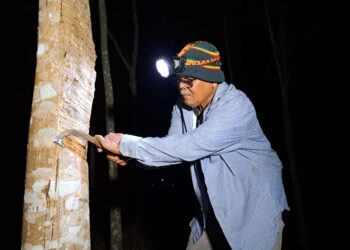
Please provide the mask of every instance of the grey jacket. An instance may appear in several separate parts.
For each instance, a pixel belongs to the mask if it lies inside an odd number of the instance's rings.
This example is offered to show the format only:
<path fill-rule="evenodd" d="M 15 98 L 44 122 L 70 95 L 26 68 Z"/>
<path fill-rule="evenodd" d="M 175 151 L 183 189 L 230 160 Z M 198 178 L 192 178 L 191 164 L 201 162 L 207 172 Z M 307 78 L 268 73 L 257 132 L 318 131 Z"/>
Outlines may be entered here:
<path fill-rule="evenodd" d="M 261 128 L 257 119 L 255 109 L 247 96 L 233 85 L 222 82 L 219 86 L 211 103 L 204 111 L 204 123 L 194 130 L 194 110 L 183 106 L 180 101 L 173 108 L 171 124 L 168 135 L 161 138 L 145 138 L 129 135 L 123 135 L 120 145 L 120 150 L 123 155 L 135 158 L 144 164 L 155 167 L 194 161 L 200 159 L 210 201 L 217 219 L 231 247 L 236 250 L 271 250 L 275 240 L 282 211 L 288 207 L 281 176 L 282 165 L 276 153 L 271 147 Z M 191 222 L 191 227 L 196 241 L 203 231 L 195 217 Z M 195 192 L 199 197 L 198 186 L 192 164 L 191 171 L 193 184 Z M 187 133 L 182 134 L 185 125 Z"/>

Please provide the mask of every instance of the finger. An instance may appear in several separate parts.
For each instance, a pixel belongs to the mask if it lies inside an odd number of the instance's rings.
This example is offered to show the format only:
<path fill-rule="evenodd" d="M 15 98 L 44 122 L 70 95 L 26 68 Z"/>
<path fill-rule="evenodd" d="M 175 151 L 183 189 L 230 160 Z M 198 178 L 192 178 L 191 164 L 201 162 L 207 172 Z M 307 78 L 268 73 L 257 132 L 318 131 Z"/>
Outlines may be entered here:
<path fill-rule="evenodd" d="M 119 157 L 120 156 L 112 155 L 107 155 L 107 159 L 108 159 L 112 161 L 121 166 L 123 166 L 127 165 L 127 162 Z"/>
<path fill-rule="evenodd" d="M 115 160 L 115 156 L 113 155 L 108 154 L 107 157 L 108 160 L 113 160 L 114 161 Z"/>
<path fill-rule="evenodd" d="M 120 166 L 123 166 L 128 165 L 126 164 L 128 163 L 123 160 L 119 160 L 115 162 Z"/>
<path fill-rule="evenodd" d="M 128 164 L 122 161 L 117 161 L 119 162 L 114 162 L 119 166 L 125 166 Z"/>
<path fill-rule="evenodd" d="M 102 146 L 104 146 L 106 143 L 106 138 L 100 135 L 95 135 L 95 137 L 94 135 L 95 139 L 99 141 Z"/>
<path fill-rule="evenodd" d="M 99 141 L 104 139 L 105 138 L 101 135 L 97 134 L 93 137 L 98 140 L 99 140 Z"/>
<path fill-rule="evenodd" d="M 108 156 L 107 154 L 107 159 L 108 159 L 117 163 L 118 160 L 119 162 L 120 158 L 118 156 L 109 154 Z"/>
<path fill-rule="evenodd" d="M 118 163 L 118 165 L 122 166 L 126 166 L 127 164 L 127 162 L 121 162 L 123 163 Z"/>

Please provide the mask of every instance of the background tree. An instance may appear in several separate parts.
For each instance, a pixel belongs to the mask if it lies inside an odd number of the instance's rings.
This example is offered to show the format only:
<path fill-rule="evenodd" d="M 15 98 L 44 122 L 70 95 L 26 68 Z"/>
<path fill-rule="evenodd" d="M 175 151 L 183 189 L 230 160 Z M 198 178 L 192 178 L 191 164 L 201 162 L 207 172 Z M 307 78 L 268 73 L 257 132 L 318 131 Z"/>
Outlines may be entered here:
<path fill-rule="evenodd" d="M 288 163 L 295 205 L 298 222 L 299 233 L 303 249 L 308 249 L 308 236 L 304 213 L 302 197 L 297 172 L 297 166 L 294 147 L 294 142 L 292 122 L 290 111 L 290 98 L 291 94 L 290 87 L 290 73 L 288 57 L 290 53 L 287 43 L 285 22 L 284 18 L 286 14 L 285 11 L 287 6 L 283 4 L 279 5 L 277 17 L 279 26 L 278 28 L 279 40 L 277 41 L 275 37 L 276 35 L 271 20 L 270 8 L 267 0 L 263 0 L 263 4 L 265 17 L 265 24 L 271 44 L 272 51 L 278 77 L 278 81 L 280 85 L 283 115 L 284 135 L 286 146 Z"/>
<path fill-rule="evenodd" d="M 104 86 L 105 98 L 105 104 L 106 132 L 115 132 L 115 117 L 114 112 L 115 108 L 114 95 L 114 91 L 111 73 L 109 57 L 108 46 L 108 21 L 106 9 L 105 0 L 98 0 L 99 13 L 100 33 L 100 45 L 101 53 L 102 69 Z M 119 204 L 110 204 L 110 249 L 113 250 L 122 249 L 122 234 L 121 217 L 121 213 Z M 108 161 L 109 171 L 109 178 L 111 182 L 117 181 L 118 177 L 118 166 L 111 161 Z M 113 193 L 110 195 L 114 195 Z"/>

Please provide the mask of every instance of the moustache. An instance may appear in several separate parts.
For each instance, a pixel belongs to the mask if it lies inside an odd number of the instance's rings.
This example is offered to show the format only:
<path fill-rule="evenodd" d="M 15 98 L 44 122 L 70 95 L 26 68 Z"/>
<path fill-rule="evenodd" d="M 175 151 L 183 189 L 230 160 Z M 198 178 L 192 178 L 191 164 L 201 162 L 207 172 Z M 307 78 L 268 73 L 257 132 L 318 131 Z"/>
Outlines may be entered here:
<path fill-rule="evenodd" d="M 190 93 L 182 91 L 179 93 L 182 95 L 190 95 Z"/>

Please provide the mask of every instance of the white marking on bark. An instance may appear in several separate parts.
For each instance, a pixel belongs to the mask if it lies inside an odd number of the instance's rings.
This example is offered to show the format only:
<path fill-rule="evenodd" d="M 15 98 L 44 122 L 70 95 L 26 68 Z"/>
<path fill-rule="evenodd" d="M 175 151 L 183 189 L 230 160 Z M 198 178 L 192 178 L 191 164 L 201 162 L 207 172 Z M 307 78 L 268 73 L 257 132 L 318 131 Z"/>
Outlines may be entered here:
<path fill-rule="evenodd" d="M 41 167 L 43 168 L 38 168 L 32 172 L 35 177 L 40 177 L 49 176 L 53 175 L 54 171 L 53 169 L 49 168 Z"/>
<path fill-rule="evenodd" d="M 60 197 L 64 197 L 65 196 L 73 193 L 77 191 L 78 191 L 79 188 L 81 184 L 80 181 L 77 181 L 70 180 L 66 181 L 60 181 L 59 184 L 59 195 Z"/>
<path fill-rule="evenodd" d="M 55 104 L 53 102 L 49 101 L 42 101 L 44 102 L 40 103 L 39 108 L 45 110 L 49 110 L 55 107 Z"/>
<path fill-rule="evenodd" d="M 54 11 L 53 12 L 49 12 L 48 15 L 49 18 L 52 23 L 58 23 L 60 20 L 60 14 L 58 12 Z"/>
<path fill-rule="evenodd" d="M 51 249 L 59 249 L 61 247 L 61 243 L 57 240 L 53 240 L 53 241 L 48 240 L 45 242 L 45 246 L 48 246 L 50 250 Z"/>
<path fill-rule="evenodd" d="M 90 241 L 89 240 L 85 240 L 84 243 L 84 249 L 90 249 Z"/>
<path fill-rule="evenodd" d="M 68 210 L 75 210 L 79 209 L 79 199 L 75 198 L 77 197 L 71 196 L 65 201 L 65 208 Z"/>
<path fill-rule="evenodd" d="M 48 185 L 48 180 L 43 180 L 41 179 L 37 181 L 33 184 L 32 189 L 33 189 L 33 193 L 40 193 L 42 189 Z"/>
<path fill-rule="evenodd" d="M 39 105 L 37 109 L 32 113 L 31 120 L 32 118 L 32 117 L 39 118 L 40 118 L 48 114 L 49 113 L 54 113 L 56 107 L 53 102 L 49 101 L 41 101 L 38 97 L 36 101 L 37 102 L 39 102 Z"/>
<path fill-rule="evenodd" d="M 42 13 L 40 10 L 38 13 L 38 18 L 39 24 L 42 20 Z"/>
<path fill-rule="evenodd" d="M 41 84 L 39 88 L 41 89 L 39 89 L 40 93 L 40 97 L 42 101 L 43 100 L 49 99 L 53 97 L 57 96 L 57 92 L 55 90 L 52 86 L 51 84 Z"/>
<path fill-rule="evenodd" d="M 38 44 L 37 53 L 37 57 L 39 57 L 43 55 L 47 50 L 48 49 L 46 45 L 42 43 L 40 43 Z"/>
<path fill-rule="evenodd" d="M 42 193 L 42 189 L 48 185 L 48 181 L 44 180 L 38 180 L 33 184 L 32 188 L 33 192 L 29 192 L 29 191 L 25 192 L 24 198 L 24 202 L 29 205 L 28 208 L 27 212 L 25 216 L 25 219 L 28 223 L 35 224 L 38 217 L 42 216 L 43 215 L 38 213 L 44 213 L 46 210 L 46 202 L 45 204 L 46 199 L 45 195 Z"/>
<path fill-rule="evenodd" d="M 80 224 L 79 226 L 70 226 L 68 229 L 69 233 L 76 235 L 80 230 L 81 228 Z"/>
<path fill-rule="evenodd" d="M 41 129 L 36 133 L 34 142 L 34 146 L 39 147 L 54 147 L 55 145 L 53 142 L 53 140 L 58 133 L 56 129 L 52 128 L 44 128 L 42 129 Z"/>
<path fill-rule="evenodd" d="M 85 243 L 84 242 L 82 238 L 79 238 L 78 234 L 80 231 L 82 227 L 81 225 L 77 226 L 69 226 L 67 231 L 64 236 L 60 239 L 65 242 L 70 242 L 81 246 Z"/>
<path fill-rule="evenodd" d="M 22 250 L 44 250 L 44 248 L 40 245 L 34 245 L 27 243 L 26 242 L 23 246 Z"/>

